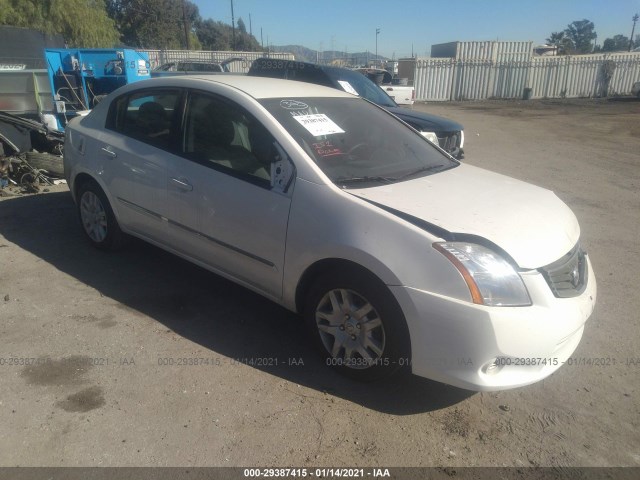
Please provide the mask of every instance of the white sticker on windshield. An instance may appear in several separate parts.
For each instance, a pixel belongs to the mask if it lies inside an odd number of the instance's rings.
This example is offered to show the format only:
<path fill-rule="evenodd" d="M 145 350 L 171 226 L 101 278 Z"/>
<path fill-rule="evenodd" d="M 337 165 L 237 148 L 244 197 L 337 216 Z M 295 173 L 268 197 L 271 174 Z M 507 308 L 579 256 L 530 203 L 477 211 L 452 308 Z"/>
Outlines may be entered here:
<path fill-rule="evenodd" d="M 324 114 L 313 114 L 309 115 L 297 115 L 292 117 L 309 131 L 314 136 L 328 135 L 338 133 L 346 133 L 342 129 Z"/>
<path fill-rule="evenodd" d="M 357 96 L 359 95 L 358 93 L 352 86 L 348 81 L 338 80 L 338 82 L 346 92 Z"/>

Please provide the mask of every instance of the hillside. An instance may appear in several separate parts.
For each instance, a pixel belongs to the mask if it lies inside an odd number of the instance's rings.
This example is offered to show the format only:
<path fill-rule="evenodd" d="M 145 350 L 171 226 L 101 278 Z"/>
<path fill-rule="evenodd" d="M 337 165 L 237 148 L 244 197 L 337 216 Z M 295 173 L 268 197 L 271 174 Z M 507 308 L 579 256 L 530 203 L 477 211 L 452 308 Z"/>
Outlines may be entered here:
<path fill-rule="evenodd" d="M 376 55 L 370 52 L 361 52 L 347 53 L 340 51 L 325 51 L 321 52 L 298 45 L 286 45 L 282 46 L 272 46 L 271 49 L 275 52 L 284 52 L 294 54 L 296 60 L 310 62 L 330 63 L 333 60 L 339 61 L 341 60 L 354 65 L 364 65 L 367 61 L 372 61 L 376 59 L 381 60 L 387 60 L 385 56 Z"/>

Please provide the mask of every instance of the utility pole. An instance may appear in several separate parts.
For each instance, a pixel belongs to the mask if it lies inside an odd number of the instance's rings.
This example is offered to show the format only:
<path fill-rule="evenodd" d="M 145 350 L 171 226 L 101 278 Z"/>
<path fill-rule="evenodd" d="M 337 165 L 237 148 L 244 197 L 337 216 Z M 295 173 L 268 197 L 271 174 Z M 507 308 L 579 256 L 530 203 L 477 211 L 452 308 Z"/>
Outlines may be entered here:
<path fill-rule="evenodd" d="M 187 19 L 186 14 L 185 0 L 182 0 L 182 5 L 183 21 L 185 37 L 186 45 L 186 49 L 190 51 L 190 39 L 188 23 Z"/>
<path fill-rule="evenodd" d="M 380 32 L 380 28 L 376 28 L 376 50 L 375 54 L 376 56 L 375 61 L 377 65 L 378 57 L 378 36 Z"/>
<path fill-rule="evenodd" d="M 636 23 L 640 17 L 639 16 L 637 12 L 632 18 L 633 22 L 633 24 L 630 41 L 629 42 L 629 46 L 628 51 L 630 52 L 634 43 L 633 42 L 633 37 L 635 30 Z"/>
<path fill-rule="evenodd" d="M 263 30 L 261 26 L 260 31 L 261 43 L 262 49 L 264 52 L 264 47 L 263 34 Z"/>
<path fill-rule="evenodd" d="M 235 51 L 235 22 L 234 15 L 233 0 L 231 0 L 231 5 L 232 25 L 232 51 Z"/>
<path fill-rule="evenodd" d="M 252 36 L 252 22 L 251 15 L 249 12 L 250 28 L 250 36 Z"/>

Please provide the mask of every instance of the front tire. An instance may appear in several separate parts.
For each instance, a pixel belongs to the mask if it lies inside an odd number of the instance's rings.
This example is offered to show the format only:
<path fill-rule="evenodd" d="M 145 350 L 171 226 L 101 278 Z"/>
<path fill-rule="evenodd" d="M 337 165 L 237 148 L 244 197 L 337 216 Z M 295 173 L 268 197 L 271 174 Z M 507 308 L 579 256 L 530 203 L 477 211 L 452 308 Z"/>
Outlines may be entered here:
<path fill-rule="evenodd" d="M 126 235 L 121 231 L 112 209 L 105 194 L 99 185 L 93 181 L 87 181 L 80 186 L 78 193 L 78 199 L 77 206 L 79 219 L 84 232 L 90 243 L 97 248 L 104 250 L 115 250 L 121 247 L 126 241 Z"/>
<path fill-rule="evenodd" d="M 375 381 L 389 376 L 397 371 L 403 366 L 409 364 L 410 354 L 410 341 L 405 319 L 397 302 L 386 286 L 372 275 L 362 272 L 342 272 L 334 274 L 326 274 L 319 278 L 310 289 L 305 305 L 304 316 L 307 326 L 327 364 L 346 376 L 362 381 Z"/>

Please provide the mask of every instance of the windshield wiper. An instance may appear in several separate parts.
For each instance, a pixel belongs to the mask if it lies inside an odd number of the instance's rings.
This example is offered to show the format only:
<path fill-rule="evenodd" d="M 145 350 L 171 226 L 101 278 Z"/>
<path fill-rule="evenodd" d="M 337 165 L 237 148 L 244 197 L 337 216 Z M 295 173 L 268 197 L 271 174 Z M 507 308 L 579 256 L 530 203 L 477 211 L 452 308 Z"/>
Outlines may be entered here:
<path fill-rule="evenodd" d="M 438 169 L 445 167 L 444 163 L 439 165 L 425 166 L 421 167 L 406 174 L 400 176 L 395 179 L 396 181 L 400 181 L 405 179 L 423 172 L 430 171 Z"/>
<path fill-rule="evenodd" d="M 445 167 L 444 163 L 439 165 L 425 166 L 421 167 L 406 174 L 396 177 L 374 176 L 365 176 L 357 177 L 339 178 L 334 180 L 335 183 L 345 185 L 355 183 L 367 183 L 369 182 L 374 183 L 378 182 L 391 183 L 400 181 L 423 172 L 439 169 Z"/>
<path fill-rule="evenodd" d="M 397 179 L 392 177 L 376 176 L 362 176 L 360 177 L 352 177 L 340 178 L 333 180 L 337 184 L 343 184 L 343 185 L 355 183 L 369 183 L 367 182 L 375 183 L 379 182 L 390 183 L 396 181 Z"/>

